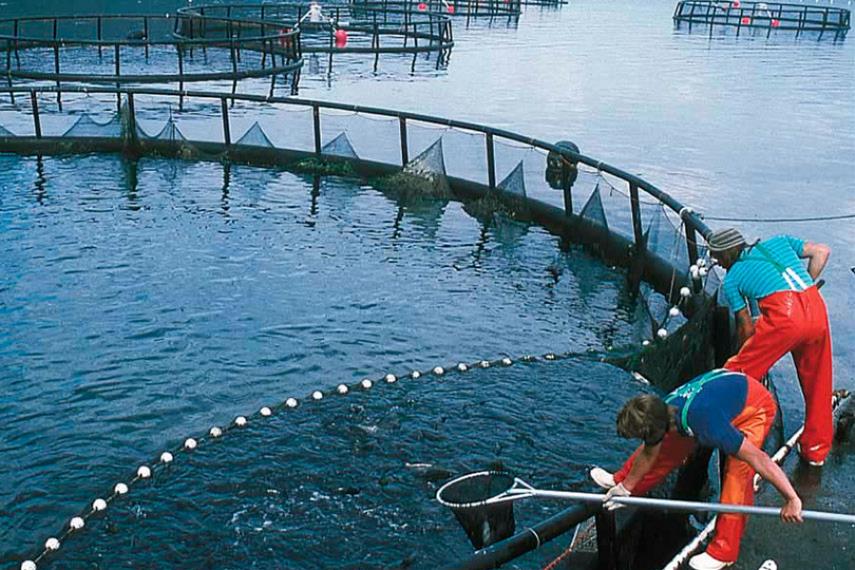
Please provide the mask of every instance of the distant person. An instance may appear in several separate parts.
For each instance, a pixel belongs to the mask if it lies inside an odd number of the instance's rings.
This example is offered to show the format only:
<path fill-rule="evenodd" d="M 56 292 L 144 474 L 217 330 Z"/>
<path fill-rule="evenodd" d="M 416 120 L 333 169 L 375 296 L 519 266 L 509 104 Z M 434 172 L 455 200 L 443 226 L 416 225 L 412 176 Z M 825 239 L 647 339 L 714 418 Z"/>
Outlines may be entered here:
<path fill-rule="evenodd" d="M 323 14 L 321 5 L 317 2 L 310 2 L 308 10 L 305 15 L 300 18 L 299 23 L 301 23 L 305 20 L 308 19 L 310 23 L 320 23 L 325 22 L 329 19 Z"/>
<path fill-rule="evenodd" d="M 727 272 L 722 287 L 728 303 L 736 316 L 739 350 L 724 366 L 758 379 L 766 375 L 770 367 L 788 352 L 792 354 L 805 402 L 805 428 L 800 441 L 800 456 L 811 465 L 821 466 L 830 450 L 833 437 L 832 409 L 830 405 L 832 394 L 832 358 L 831 335 L 825 302 L 815 284 L 829 257 L 830 248 L 824 244 L 807 242 L 792 236 L 781 235 L 749 245 L 737 230 L 730 228 L 713 233 L 708 240 L 710 253 Z M 757 300 L 761 314 L 755 326 L 746 302 Z M 808 259 L 806 269 L 801 259 Z"/>
<path fill-rule="evenodd" d="M 755 471 L 772 484 L 786 500 L 780 516 L 785 522 L 802 522 L 802 503 L 785 474 L 760 448 L 776 416 L 776 405 L 771 395 L 760 383 L 744 374 L 723 369 L 717 369 L 697 377 L 666 396 L 664 400 L 654 395 L 640 395 L 628 401 L 617 415 L 617 431 L 620 436 L 644 441 L 618 471 L 612 474 L 600 468 L 591 469 L 591 478 L 607 491 L 606 508 L 617 508 L 617 504 L 607 502 L 614 497 L 645 494 L 663 480 L 674 469 L 680 466 L 698 445 L 718 448 L 726 457 L 721 494 L 721 503 L 744 505 L 752 505 L 754 494 L 753 478 Z M 695 570 L 717 570 L 732 564 L 738 559 L 740 544 L 747 517 L 739 514 L 718 514 L 714 537 L 704 552 L 691 558 L 688 565 Z"/>

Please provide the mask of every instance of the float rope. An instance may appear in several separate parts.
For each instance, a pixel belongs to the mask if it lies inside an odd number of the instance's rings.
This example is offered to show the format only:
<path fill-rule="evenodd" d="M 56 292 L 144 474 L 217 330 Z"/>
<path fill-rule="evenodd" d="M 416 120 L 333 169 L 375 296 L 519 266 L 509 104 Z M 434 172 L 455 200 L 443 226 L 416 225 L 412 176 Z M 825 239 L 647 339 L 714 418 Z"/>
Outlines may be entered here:
<path fill-rule="evenodd" d="M 151 478 L 154 473 L 160 471 L 173 462 L 178 454 L 191 452 L 203 443 L 223 437 L 228 432 L 245 427 L 251 419 L 269 417 L 284 409 L 296 409 L 300 404 L 300 400 L 294 397 L 290 397 L 274 406 L 263 406 L 256 412 L 247 416 L 240 415 L 235 417 L 230 424 L 222 427 L 217 425 L 212 426 L 206 435 L 195 438 L 189 437 L 180 445 L 163 452 L 159 456 L 151 465 L 143 464 L 138 467 L 135 474 L 127 483 L 121 482 L 117 483 L 109 494 L 102 498 L 96 498 L 87 509 L 71 519 L 65 529 L 56 537 L 47 538 L 41 551 L 34 559 L 22 561 L 20 570 L 37 570 L 39 562 L 51 553 L 59 550 L 63 541 L 86 526 L 87 521 L 104 510 L 119 497 L 128 493 L 135 484 L 142 480 Z M 303 399 L 307 402 L 323 400 L 327 395 L 345 395 L 356 389 L 369 390 L 376 384 L 384 383 L 393 384 L 402 378 L 418 379 L 425 375 L 442 376 L 449 373 L 464 373 L 474 368 L 486 369 L 499 366 L 508 367 L 515 363 L 550 362 L 578 358 L 603 361 L 603 353 L 593 350 L 582 352 L 546 353 L 540 356 L 528 355 L 515 359 L 506 356 L 495 360 L 482 360 L 469 364 L 460 362 L 447 368 L 442 366 L 436 366 L 427 371 L 415 370 L 401 377 L 391 373 L 375 380 L 366 378 L 355 384 L 350 385 L 342 383 L 326 393 L 318 389 Z"/>

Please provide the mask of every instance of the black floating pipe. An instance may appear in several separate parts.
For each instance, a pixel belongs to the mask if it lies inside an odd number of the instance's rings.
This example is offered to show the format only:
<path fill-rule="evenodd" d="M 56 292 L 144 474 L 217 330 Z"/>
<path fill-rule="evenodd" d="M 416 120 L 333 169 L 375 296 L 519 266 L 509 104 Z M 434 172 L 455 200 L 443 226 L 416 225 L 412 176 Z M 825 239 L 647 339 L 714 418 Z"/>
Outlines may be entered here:
<path fill-rule="evenodd" d="M 575 526 L 594 515 L 601 509 L 599 504 L 586 503 L 574 506 L 564 510 L 549 518 L 509 538 L 477 551 L 469 558 L 445 567 L 445 570 L 486 570 L 496 568 L 509 561 L 538 548 L 545 543 L 568 531 Z"/>

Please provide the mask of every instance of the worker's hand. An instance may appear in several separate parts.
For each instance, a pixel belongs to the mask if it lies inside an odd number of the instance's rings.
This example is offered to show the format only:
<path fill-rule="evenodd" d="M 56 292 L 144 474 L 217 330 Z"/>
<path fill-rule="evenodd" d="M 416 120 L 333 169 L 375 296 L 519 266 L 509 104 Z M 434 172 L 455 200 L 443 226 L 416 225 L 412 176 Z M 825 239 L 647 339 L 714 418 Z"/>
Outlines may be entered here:
<path fill-rule="evenodd" d="M 610 500 L 616 497 L 627 497 L 631 495 L 630 491 L 626 489 L 622 482 L 612 487 L 606 494 L 603 500 L 605 509 L 611 511 L 625 506 Z"/>
<path fill-rule="evenodd" d="M 797 496 L 787 501 L 787 502 L 781 510 L 780 516 L 784 522 L 795 523 L 803 523 L 802 512 L 802 502 Z"/>

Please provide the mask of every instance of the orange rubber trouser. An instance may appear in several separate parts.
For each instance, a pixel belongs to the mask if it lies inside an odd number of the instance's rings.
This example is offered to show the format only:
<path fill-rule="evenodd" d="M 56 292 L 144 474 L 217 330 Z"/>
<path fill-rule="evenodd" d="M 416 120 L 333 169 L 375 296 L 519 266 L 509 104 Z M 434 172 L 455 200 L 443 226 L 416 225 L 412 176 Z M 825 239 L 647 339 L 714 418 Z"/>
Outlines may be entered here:
<path fill-rule="evenodd" d="M 774 421 L 776 409 L 772 396 L 760 383 L 752 379 L 747 380 L 748 389 L 744 409 L 730 422 L 753 444 L 760 448 Z M 670 430 L 664 439 L 655 465 L 641 480 L 632 491 L 633 495 L 643 495 L 663 480 L 673 469 L 682 464 L 697 445 L 694 439 L 680 435 L 676 430 Z M 746 521 L 746 515 L 720 514 L 717 519 L 714 537 L 706 551 L 716 559 L 726 562 L 734 562 L 738 557 L 740 544 Z M 722 503 L 753 505 L 754 489 L 753 484 L 754 470 L 746 463 L 732 456 L 726 459 L 721 498 Z M 620 483 L 626 478 L 641 447 L 639 447 L 614 476 L 616 482 Z"/>
<path fill-rule="evenodd" d="M 725 363 L 725 368 L 744 373 L 754 378 L 762 378 L 773 364 L 788 352 L 792 352 L 805 402 L 805 427 L 800 443 L 802 456 L 809 461 L 823 461 L 830 450 L 833 437 L 833 426 L 831 405 L 832 391 L 832 360 L 831 337 L 825 302 L 815 286 L 800 293 L 788 291 L 775 293 L 758 301 L 762 315 L 757 321 L 754 334 L 747 340 L 738 353 Z"/>

